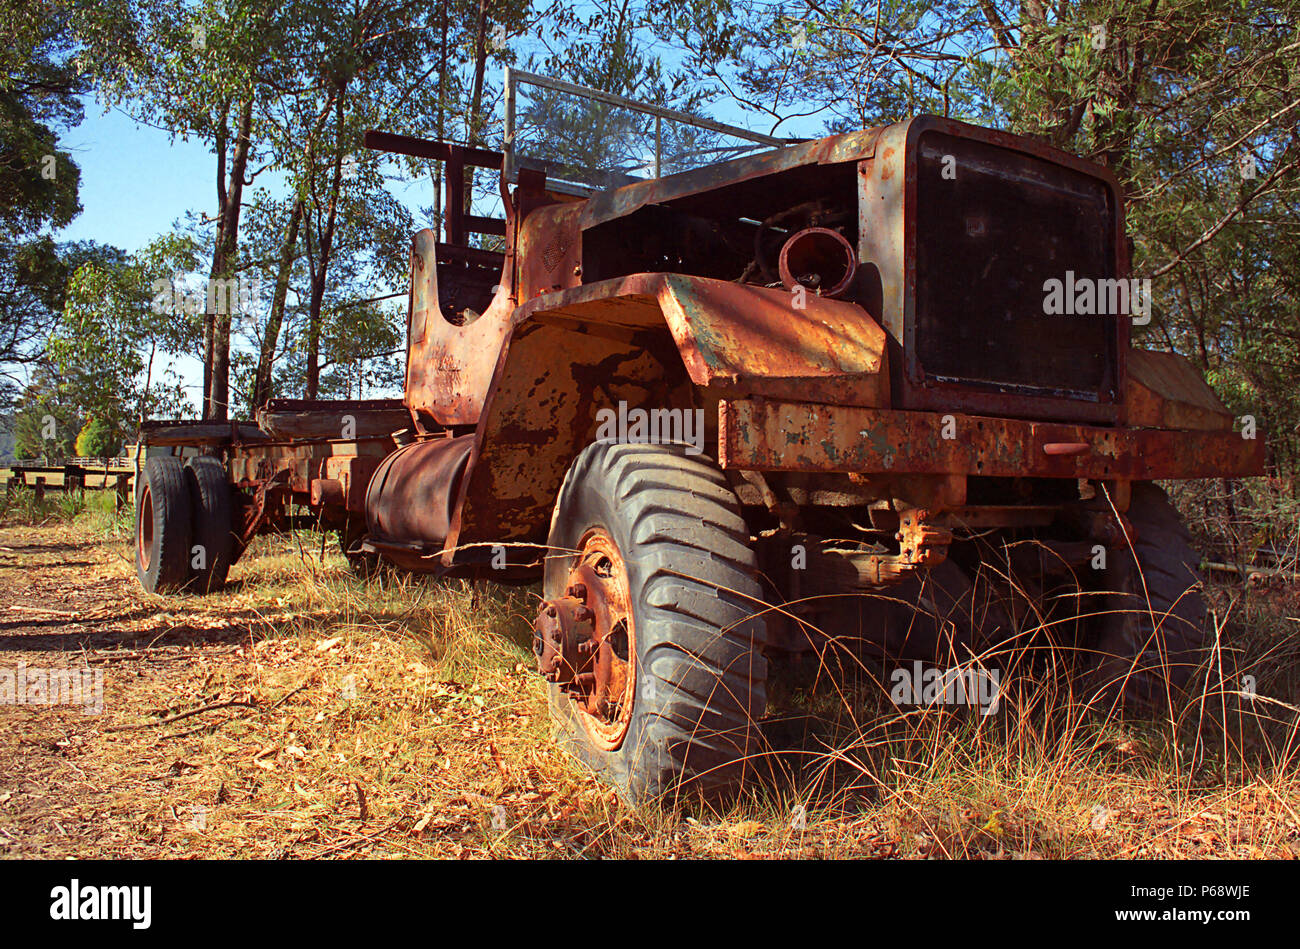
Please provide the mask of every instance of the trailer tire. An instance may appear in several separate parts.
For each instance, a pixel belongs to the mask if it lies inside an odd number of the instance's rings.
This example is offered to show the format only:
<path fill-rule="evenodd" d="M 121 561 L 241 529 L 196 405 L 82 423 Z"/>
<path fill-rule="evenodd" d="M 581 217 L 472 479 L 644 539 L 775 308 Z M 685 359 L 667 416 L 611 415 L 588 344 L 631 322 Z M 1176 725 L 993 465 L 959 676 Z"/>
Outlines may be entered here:
<path fill-rule="evenodd" d="M 655 800 L 677 789 L 713 797 L 735 791 L 749 770 L 760 741 L 758 723 L 766 704 L 765 614 L 753 545 L 736 497 L 718 468 L 707 458 L 687 455 L 683 446 L 597 443 L 582 451 L 570 468 L 559 493 L 550 528 L 544 583 L 546 600 L 565 595 L 571 571 L 582 560 L 585 539 L 597 535 L 616 546 L 625 574 L 632 629 L 627 652 L 634 656 L 631 712 L 616 748 L 592 727 L 593 717 L 556 683 L 549 684 L 549 705 L 563 745 L 634 805 Z"/>
<path fill-rule="evenodd" d="M 208 455 L 189 459 L 186 470 L 193 515 L 193 542 L 190 561 L 194 563 L 195 548 L 202 548 L 202 567 L 192 567 L 189 588 L 200 594 L 214 592 L 224 585 L 237 553 L 237 539 L 234 533 L 234 507 L 231 489 L 225 467 L 219 459 Z"/>
<path fill-rule="evenodd" d="M 1104 710 L 1116 704 L 1132 712 L 1148 713 L 1179 699 L 1202 660 L 1210 638 L 1206 606 L 1200 593 L 1199 556 L 1194 550 L 1189 533 L 1163 490 L 1149 482 L 1134 483 L 1127 517 L 1134 531 L 1131 547 L 1111 551 L 1102 579 L 1103 594 L 1097 616 L 1092 681 L 1099 707 Z"/>
<path fill-rule="evenodd" d="M 182 459 L 172 456 L 156 456 L 147 459 L 141 472 L 142 482 L 137 492 L 135 533 L 136 543 L 135 555 L 137 574 L 142 586 L 150 593 L 169 593 L 182 589 L 191 578 L 190 551 L 192 539 L 192 508 Z"/>

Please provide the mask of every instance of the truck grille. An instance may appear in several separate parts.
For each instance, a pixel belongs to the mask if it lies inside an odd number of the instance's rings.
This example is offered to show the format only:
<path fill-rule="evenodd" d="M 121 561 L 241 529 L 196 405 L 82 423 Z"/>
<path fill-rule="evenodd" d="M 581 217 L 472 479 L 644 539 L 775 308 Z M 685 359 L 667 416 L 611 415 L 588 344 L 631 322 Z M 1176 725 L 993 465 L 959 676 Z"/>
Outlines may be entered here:
<path fill-rule="evenodd" d="M 1103 181 L 1037 157 L 980 142 L 931 131 L 920 136 L 916 186 L 916 241 L 915 344 L 921 370 L 931 382 L 954 382 L 978 388 L 1107 401 L 1114 388 L 1116 357 L 1116 315 L 1046 315 L 1044 283 L 1049 279 L 1100 280 L 1115 276 L 1114 211 L 1110 190 Z"/>

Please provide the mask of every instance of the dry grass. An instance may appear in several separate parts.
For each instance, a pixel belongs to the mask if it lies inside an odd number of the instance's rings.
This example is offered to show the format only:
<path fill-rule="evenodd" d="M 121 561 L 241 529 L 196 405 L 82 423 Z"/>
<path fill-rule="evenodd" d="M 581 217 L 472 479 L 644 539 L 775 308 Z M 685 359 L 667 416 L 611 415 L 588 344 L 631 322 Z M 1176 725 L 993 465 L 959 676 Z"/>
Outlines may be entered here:
<path fill-rule="evenodd" d="M 147 597 L 135 583 L 124 525 L 104 512 L 69 524 L 51 512 L 40 527 L 13 525 L 0 528 L 0 601 L 25 608 L 0 630 L 0 666 L 88 664 L 105 669 L 105 714 L 88 717 L 71 708 L 0 707 L 0 850 L 12 856 L 275 857 L 826 857 L 1292 857 L 1300 855 L 1300 791 L 1295 760 L 1300 651 L 1295 641 L 1296 590 L 1211 591 L 1235 674 L 1253 669 L 1260 694 L 1288 704 L 1245 703 L 1207 677 L 1202 700 L 1181 718 L 1130 723 L 1080 713 L 1064 686 L 1046 679 L 1008 695 L 1002 712 L 987 718 L 947 708 L 899 709 L 886 696 L 887 670 L 864 663 L 835 678 L 813 664 L 778 670 L 763 770 L 773 775 L 719 811 L 700 805 L 630 809 L 557 749 L 527 642 L 536 592 L 394 576 L 368 583 L 351 577 L 333 547 L 312 534 L 263 539 L 234 570 L 230 589 L 208 597 Z"/>

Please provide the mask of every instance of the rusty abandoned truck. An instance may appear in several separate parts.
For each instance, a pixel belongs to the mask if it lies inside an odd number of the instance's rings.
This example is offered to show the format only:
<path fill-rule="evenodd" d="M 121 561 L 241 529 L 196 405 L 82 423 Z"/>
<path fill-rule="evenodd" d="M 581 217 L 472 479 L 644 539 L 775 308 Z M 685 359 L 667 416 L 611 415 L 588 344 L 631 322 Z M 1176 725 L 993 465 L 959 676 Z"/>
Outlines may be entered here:
<path fill-rule="evenodd" d="M 707 791 L 733 787 L 759 748 L 770 657 L 836 649 L 947 666 L 1044 641 L 1076 650 L 1090 697 L 1140 708 L 1186 685 L 1208 635 L 1190 538 L 1156 480 L 1260 475 L 1264 443 L 1234 430 L 1234 418 L 1185 358 L 1130 345 L 1133 316 L 1121 305 L 1054 314 L 1044 301 L 1053 280 L 1123 298 L 1130 271 L 1121 188 L 1108 170 L 1033 140 L 931 116 L 814 141 L 787 143 L 678 173 L 612 176 L 583 190 L 557 165 L 519 155 L 508 112 L 504 153 L 372 131 L 367 146 L 444 162 L 446 240 L 426 228 L 412 240 L 404 398 L 366 402 L 269 402 L 252 422 L 155 422 L 145 426 L 148 445 L 172 450 L 147 460 L 137 492 L 137 572 L 148 591 L 215 589 L 254 535 L 284 528 L 295 509 L 339 533 L 349 561 L 434 574 L 542 582 L 533 644 L 563 742 L 634 801 L 689 783 Z M 504 221 L 467 213 L 466 168 L 499 169 Z M 580 88 L 591 100 L 635 109 L 659 123 L 696 119 Z"/>

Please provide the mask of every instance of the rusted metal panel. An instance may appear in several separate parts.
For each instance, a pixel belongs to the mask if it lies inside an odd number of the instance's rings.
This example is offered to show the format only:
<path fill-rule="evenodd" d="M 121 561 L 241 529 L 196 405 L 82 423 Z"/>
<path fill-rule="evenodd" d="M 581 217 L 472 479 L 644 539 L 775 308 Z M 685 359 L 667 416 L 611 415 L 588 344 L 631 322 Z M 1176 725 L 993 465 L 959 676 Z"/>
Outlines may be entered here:
<path fill-rule="evenodd" d="M 514 317 L 517 326 L 532 321 L 592 326 L 614 324 L 636 329 L 667 325 L 691 380 L 700 386 L 721 385 L 774 398 L 801 397 L 853 405 L 888 405 L 885 334 L 861 306 L 807 294 L 804 308 L 795 308 L 793 295 L 787 291 L 677 274 L 636 274 L 538 298 L 519 308 Z"/>
<path fill-rule="evenodd" d="M 546 205 L 538 209 L 525 220 L 520 228 L 516 252 L 518 299 L 523 300 L 580 285 L 582 272 L 582 244 L 579 219 L 584 203 Z"/>
<path fill-rule="evenodd" d="M 858 305 L 808 295 L 806 309 L 794 309 L 788 292 L 678 275 L 642 274 L 546 295 L 518 308 L 516 330 L 499 361 L 465 481 L 464 500 L 448 545 L 501 539 L 535 541 L 544 529 L 568 463 L 596 436 L 598 410 L 618 405 L 693 408 L 708 400 L 684 387 L 688 381 L 709 391 L 763 394 L 771 398 L 812 397 L 852 405 L 888 404 L 884 333 Z M 711 434 L 715 417 L 710 400 L 705 419 Z"/>
<path fill-rule="evenodd" d="M 543 542 L 558 489 L 572 459 L 597 437 L 599 409 L 624 403 L 631 406 L 693 406 L 693 396 L 678 354 L 662 325 L 658 302 L 650 298 L 639 305 L 606 301 L 587 308 L 565 308 L 565 318 L 556 322 L 530 321 L 518 328 L 502 358 L 475 439 L 469 470 L 464 479 L 444 562 L 452 563 L 452 548 L 479 542 Z M 600 333 L 599 310 L 605 308 L 624 318 L 654 319 L 661 324 L 657 332 L 635 331 L 618 325 L 613 333 Z"/>
<path fill-rule="evenodd" d="M 365 507 L 368 531 L 373 540 L 412 551 L 418 559 L 441 552 L 450 531 L 452 509 L 473 441 L 472 436 L 437 438 L 407 446 L 386 457 L 379 465 L 369 483 Z"/>
<path fill-rule="evenodd" d="M 719 457 L 722 467 L 778 471 L 943 474 L 994 477 L 1027 477 L 1143 480 L 1258 475 L 1263 471 L 1264 445 L 1261 439 L 1245 439 L 1229 430 L 1216 432 L 1113 428 L 973 416 L 746 400 L 722 400 L 719 405 Z M 1047 445 L 1085 444 L 1081 453 L 1048 453 Z"/>
<path fill-rule="evenodd" d="M 1232 415 L 1187 359 L 1175 353 L 1133 349 L 1129 355 L 1129 368 L 1125 395 L 1128 411 L 1128 423 L 1134 426 L 1197 430 L 1203 429 L 1220 430 L 1232 427 Z"/>
<path fill-rule="evenodd" d="M 718 382 L 742 385 L 757 393 L 780 397 L 772 382 L 796 379 L 804 397 L 853 405 L 888 405 L 888 377 L 885 368 L 885 333 L 860 305 L 806 294 L 803 308 L 796 308 L 791 292 L 704 278 L 663 274 L 658 297 L 691 379 L 700 386 Z"/>
<path fill-rule="evenodd" d="M 500 284 L 483 310 L 472 317 L 450 305 L 449 287 L 440 287 L 439 258 L 445 246 L 438 244 L 432 230 L 425 229 L 414 235 L 411 259 L 412 283 L 408 306 L 408 353 L 405 401 L 425 431 L 434 431 L 439 426 L 474 425 L 478 420 L 502 344 L 509 331 L 509 316 L 514 307 L 508 287 Z"/>

